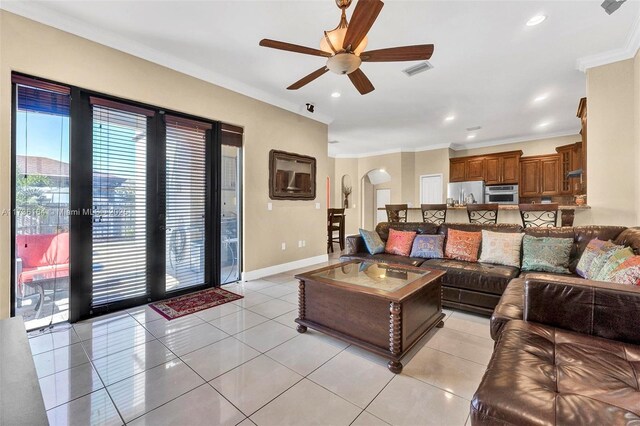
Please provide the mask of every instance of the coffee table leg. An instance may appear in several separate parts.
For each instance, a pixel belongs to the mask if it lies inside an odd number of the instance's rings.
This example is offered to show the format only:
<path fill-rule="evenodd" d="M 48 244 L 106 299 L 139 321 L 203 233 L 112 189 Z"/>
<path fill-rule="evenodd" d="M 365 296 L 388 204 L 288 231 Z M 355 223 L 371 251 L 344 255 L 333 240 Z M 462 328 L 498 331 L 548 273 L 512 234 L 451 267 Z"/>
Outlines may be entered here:
<path fill-rule="evenodd" d="M 399 361 L 394 361 L 392 360 L 388 362 L 388 368 L 392 373 L 397 374 L 401 373 L 403 366 Z"/>
<path fill-rule="evenodd" d="M 300 323 L 297 327 L 297 331 L 300 333 L 305 333 L 307 331 L 307 327 L 303 325 L 300 325 Z"/>
<path fill-rule="evenodd" d="M 441 320 L 436 326 L 438 328 L 443 328 L 445 324 L 444 325 L 444 321 Z"/>
<path fill-rule="evenodd" d="M 402 329 L 401 318 L 401 304 L 396 302 L 390 302 L 389 339 L 389 351 L 394 355 L 398 355 L 401 353 L 402 337 L 401 333 Z M 397 374 L 402 370 L 402 363 L 393 360 L 388 363 L 389 370 Z"/>

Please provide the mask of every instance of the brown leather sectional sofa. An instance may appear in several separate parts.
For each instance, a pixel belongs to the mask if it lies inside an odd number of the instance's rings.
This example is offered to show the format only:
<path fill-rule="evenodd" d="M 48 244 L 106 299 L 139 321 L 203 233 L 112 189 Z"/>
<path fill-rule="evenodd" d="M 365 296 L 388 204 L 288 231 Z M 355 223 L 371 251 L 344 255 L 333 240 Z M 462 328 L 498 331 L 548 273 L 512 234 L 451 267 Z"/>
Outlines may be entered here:
<path fill-rule="evenodd" d="M 414 258 L 388 254 L 370 255 L 360 235 L 347 236 L 345 252 L 341 259 L 360 259 L 402 264 L 446 270 L 447 274 L 443 278 L 443 306 L 484 314 L 491 315 L 510 281 L 515 278 L 527 276 L 516 267 L 471 262 L 449 259 L 432 259 Z M 605 240 L 612 240 L 619 244 L 632 245 L 636 250 L 640 250 L 640 229 L 617 226 L 589 226 L 550 228 L 523 228 L 519 225 L 507 224 L 485 225 L 445 223 L 439 226 L 425 223 L 392 223 L 384 222 L 377 225 L 376 230 L 384 242 L 387 240 L 389 228 L 408 231 L 413 231 L 423 234 L 442 234 L 446 236 L 449 228 L 467 231 L 475 231 L 486 230 L 498 232 L 523 232 L 527 235 L 571 238 L 575 241 L 571 256 L 570 270 L 574 272 L 579 259 L 589 241 L 595 237 Z M 548 277 L 566 277 L 571 275 L 545 274 Z"/>

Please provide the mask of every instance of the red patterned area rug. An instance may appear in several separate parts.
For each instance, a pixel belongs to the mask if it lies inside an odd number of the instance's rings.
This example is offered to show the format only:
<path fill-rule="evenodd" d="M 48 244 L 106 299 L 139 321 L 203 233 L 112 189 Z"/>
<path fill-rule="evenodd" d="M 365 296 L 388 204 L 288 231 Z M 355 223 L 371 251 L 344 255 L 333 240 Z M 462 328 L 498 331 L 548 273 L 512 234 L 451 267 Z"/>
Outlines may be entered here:
<path fill-rule="evenodd" d="M 227 303 L 244 297 L 221 288 L 212 288 L 150 304 L 149 306 L 161 315 L 168 320 L 174 319 L 203 310 Z"/>

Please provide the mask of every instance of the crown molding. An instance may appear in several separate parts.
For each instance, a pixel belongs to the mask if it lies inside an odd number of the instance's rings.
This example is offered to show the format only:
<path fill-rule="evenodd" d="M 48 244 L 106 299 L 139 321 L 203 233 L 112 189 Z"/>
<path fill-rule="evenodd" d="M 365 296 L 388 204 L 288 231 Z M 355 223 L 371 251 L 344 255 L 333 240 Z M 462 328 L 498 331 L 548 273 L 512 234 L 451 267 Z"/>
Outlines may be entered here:
<path fill-rule="evenodd" d="M 451 144 L 447 143 L 439 144 L 430 145 L 414 148 L 398 148 L 386 150 L 369 152 L 363 153 L 329 153 L 329 158 L 348 159 L 354 159 L 363 158 L 400 153 L 411 153 L 434 150 L 441 149 L 446 149 L 451 148 Z"/>
<path fill-rule="evenodd" d="M 132 40 L 127 39 L 111 31 L 105 31 L 74 18 L 70 17 L 48 8 L 40 3 L 23 1 L 6 1 L 0 3 L 0 9 L 89 40 L 179 72 L 257 100 L 283 109 L 313 120 L 328 124 L 333 121 L 333 117 L 320 113 L 309 114 L 304 106 L 273 95 L 259 89 L 174 56 L 152 48 Z"/>
<path fill-rule="evenodd" d="M 624 47 L 615 49 L 597 54 L 584 57 L 577 60 L 577 69 L 584 72 L 591 68 L 629 59 L 635 57 L 635 56 L 640 48 L 640 17 L 638 17 L 633 25 L 629 34 L 627 37 Z"/>
<path fill-rule="evenodd" d="M 579 133 L 579 129 L 572 131 L 565 131 L 541 135 L 541 134 L 530 135 L 518 137 L 501 139 L 497 140 L 483 141 L 475 143 L 459 144 L 452 144 L 451 147 L 454 151 L 466 150 L 489 147 L 509 144 L 533 141 L 570 136 L 576 136 L 580 139 Z"/>

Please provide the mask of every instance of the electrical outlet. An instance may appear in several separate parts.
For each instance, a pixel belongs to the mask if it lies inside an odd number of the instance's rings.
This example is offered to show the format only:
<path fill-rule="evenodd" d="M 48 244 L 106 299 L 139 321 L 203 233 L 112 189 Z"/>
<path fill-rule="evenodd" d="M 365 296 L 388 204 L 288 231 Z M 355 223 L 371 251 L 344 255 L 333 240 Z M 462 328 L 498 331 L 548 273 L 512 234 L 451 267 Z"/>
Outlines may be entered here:
<path fill-rule="evenodd" d="M 299 240 L 298 242 L 298 246 L 300 249 L 303 245 L 302 240 Z"/>
<path fill-rule="evenodd" d="M 320 203 L 315 203 L 315 207 L 316 209 L 320 209 L 321 206 Z"/>
<path fill-rule="evenodd" d="M 281 248 L 283 251 L 286 250 L 286 244 L 287 243 L 283 242 L 282 241 Z"/>
<path fill-rule="evenodd" d="M 267 205 L 267 208 L 270 212 L 273 208 L 273 206 L 271 202 L 270 201 Z"/>
<path fill-rule="evenodd" d="M 302 240 L 302 247 L 306 247 L 306 240 Z"/>

